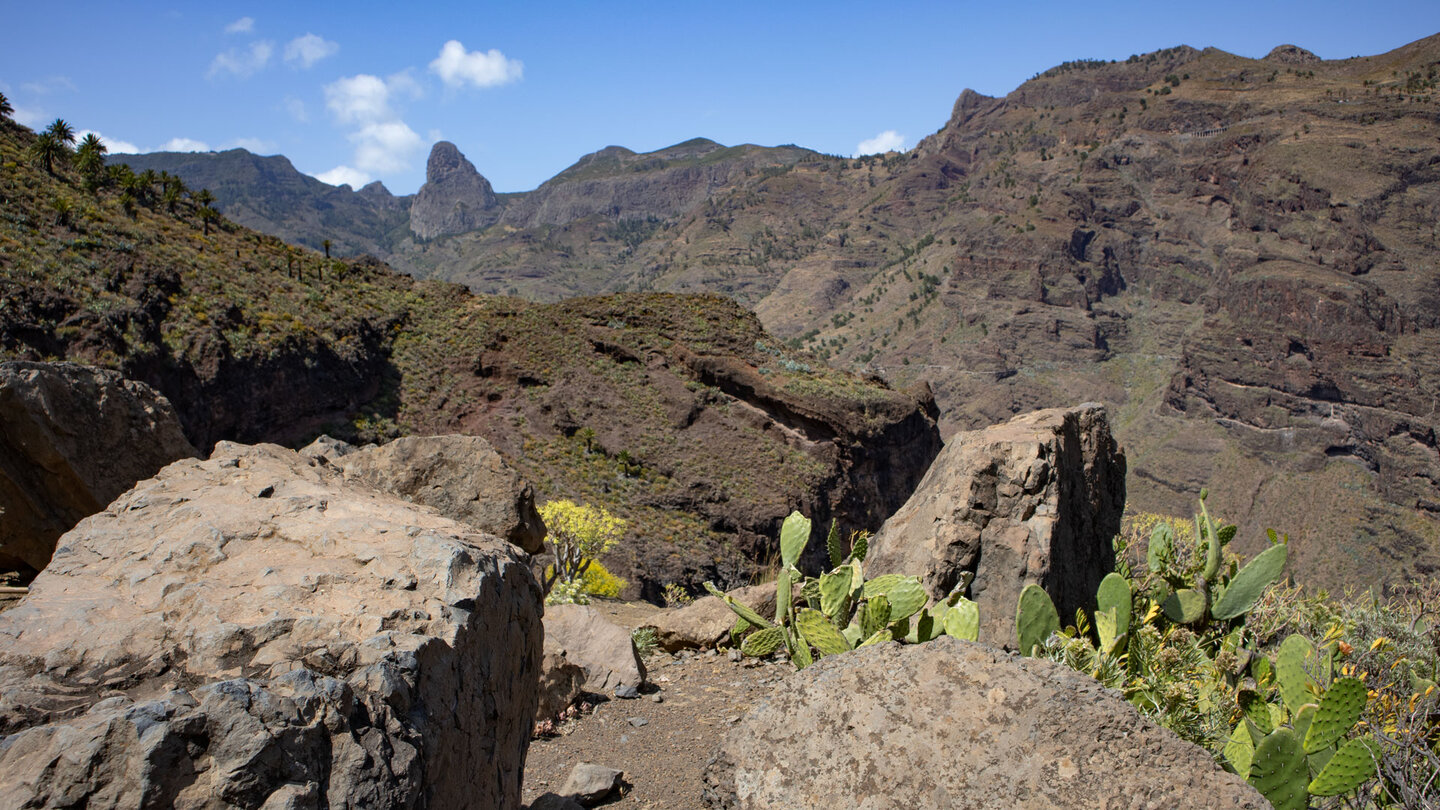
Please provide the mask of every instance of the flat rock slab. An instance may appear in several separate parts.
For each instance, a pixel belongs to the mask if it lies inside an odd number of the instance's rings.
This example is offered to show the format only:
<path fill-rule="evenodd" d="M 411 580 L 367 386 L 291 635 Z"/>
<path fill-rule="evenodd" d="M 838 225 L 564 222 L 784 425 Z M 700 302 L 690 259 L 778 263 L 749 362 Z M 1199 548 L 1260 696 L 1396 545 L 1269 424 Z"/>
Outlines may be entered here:
<path fill-rule="evenodd" d="M 673 653 L 685 649 L 712 648 L 728 641 L 730 631 L 736 620 L 736 614 L 717 597 L 706 595 L 683 607 L 669 609 L 658 612 L 649 621 L 649 626 L 656 628 L 657 641 L 663 650 Z M 774 618 L 776 587 L 773 583 L 738 588 L 730 594 L 743 604 L 755 610 L 766 618 Z"/>
<path fill-rule="evenodd" d="M 1151 722 L 1117 695 L 1092 679 L 1046 661 L 1017 657 L 980 645 L 945 637 L 920 645 L 883 644 L 824 659 L 795 675 L 727 732 L 705 775 L 705 800 L 710 807 L 752 810 L 801 806 L 909 810 L 916 808 L 1128 810 L 1132 808 L 1248 808 L 1262 810 L 1270 806 L 1246 781 L 1219 768 L 1209 753 Z"/>
<path fill-rule="evenodd" d="M 587 605 L 563 604 L 547 606 L 544 618 L 545 646 L 548 650 L 563 650 L 570 661 L 584 667 L 587 674 L 585 690 L 609 696 L 618 687 L 637 689 L 645 683 L 645 667 L 636 650 L 629 631 L 613 623 L 597 610 Z"/>
<path fill-rule="evenodd" d="M 367 807 L 515 808 L 520 804 L 521 773 L 535 714 L 542 640 L 540 591 L 519 548 L 368 486 L 347 484 L 337 470 L 279 447 L 221 444 L 209 460 L 172 464 L 63 536 L 49 567 L 33 582 L 30 596 L 0 617 L 0 807 L 195 808 Z"/>

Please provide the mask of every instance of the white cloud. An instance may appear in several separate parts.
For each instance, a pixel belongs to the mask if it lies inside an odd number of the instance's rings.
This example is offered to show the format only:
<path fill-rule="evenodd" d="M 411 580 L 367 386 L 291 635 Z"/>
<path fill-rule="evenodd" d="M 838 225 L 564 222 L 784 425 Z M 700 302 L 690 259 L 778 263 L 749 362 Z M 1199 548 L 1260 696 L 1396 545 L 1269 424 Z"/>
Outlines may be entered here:
<path fill-rule="evenodd" d="M 326 40 L 311 32 L 290 41 L 286 46 L 284 52 L 284 59 L 288 64 L 297 65 L 303 69 L 308 69 L 317 62 L 337 53 L 339 49 L 338 43 Z"/>
<path fill-rule="evenodd" d="M 498 50 L 492 49 L 487 52 L 476 51 L 468 52 L 458 40 L 450 40 L 443 45 L 438 57 L 429 64 L 430 71 L 438 75 L 448 86 L 459 87 L 469 84 L 478 87 L 491 87 L 503 85 L 521 79 L 523 72 L 523 63 L 506 57 Z"/>
<path fill-rule="evenodd" d="M 284 108 L 292 118 L 298 122 L 305 123 L 309 121 L 308 112 L 305 103 L 301 100 L 292 96 L 287 96 L 283 102 Z"/>
<path fill-rule="evenodd" d="M 905 137 L 893 130 L 886 130 L 873 138 L 862 141 L 857 145 L 855 155 L 857 156 L 903 150 Z"/>
<path fill-rule="evenodd" d="M 321 181 L 334 186 L 347 185 L 357 190 L 370 182 L 372 178 L 365 173 L 353 168 L 342 165 L 328 171 L 312 175 Z"/>
<path fill-rule="evenodd" d="M 44 110 L 32 108 L 15 107 L 12 117 L 16 122 L 33 129 L 37 129 L 44 125 L 48 125 L 47 115 Z"/>
<path fill-rule="evenodd" d="M 247 16 L 238 19 L 225 26 L 224 32 L 228 34 L 245 33 L 252 33 L 254 26 L 254 19 Z"/>
<path fill-rule="evenodd" d="M 60 75 L 55 75 L 39 81 L 21 84 L 22 89 L 34 95 L 46 95 L 63 90 L 73 92 L 78 89 L 70 78 Z"/>
<path fill-rule="evenodd" d="M 85 129 L 76 132 L 77 143 L 85 139 L 89 135 L 93 134 L 99 138 L 106 148 L 108 153 L 115 154 L 137 154 L 143 152 L 138 146 L 130 142 L 108 137 L 97 131 Z"/>
<path fill-rule="evenodd" d="M 399 172 L 409 167 L 409 157 L 424 146 L 424 140 L 406 124 L 398 119 L 393 121 L 368 124 L 348 138 L 356 144 L 355 163 L 359 169 L 375 173 Z"/>
<path fill-rule="evenodd" d="M 256 138 L 245 137 L 237 138 L 230 142 L 230 147 L 236 147 L 245 149 L 256 154 L 265 154 L 273 151 L 276 146 L 274 142 Z"/>
<path fill-rule="evenodd" d="M 207 73 L 207 78 L 212 78 L 221 73 L 229 73 L 241 78 L 250 76 L 264 68 L 268 63 L 274 51 L 273 43 L 266 41 L 259 41 L 250 44 L 249 48 L 244 50 L 233 48 L 215 56 Z"/>
<path fill-rule="evenodd" d="M 209 145 L 203 141 L 182 137 L 175 137 L 163 144 L 155 151 L 166 152 L 205 152 L 212 151 Z"/>
<path fill-rule="evenodd" d="M 340 79 L 324 87 L 327 107 L 341 124 L 372 122 L 390 118 L 394 116 L 389 104 L 390 91 L 385 81 L 373 75 L 361 74 Z"/>

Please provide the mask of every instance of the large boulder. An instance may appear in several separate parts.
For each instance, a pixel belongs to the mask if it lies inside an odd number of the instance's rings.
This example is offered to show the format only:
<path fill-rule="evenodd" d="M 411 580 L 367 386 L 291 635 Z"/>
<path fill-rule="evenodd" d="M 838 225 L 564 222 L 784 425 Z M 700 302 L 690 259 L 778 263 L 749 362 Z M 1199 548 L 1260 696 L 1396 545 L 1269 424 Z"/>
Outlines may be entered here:
<path fill-rule="evenodd" d="M 1021 589 L 1036 582 L 1048 592 L 1062 616 L 1073 616 L 1077 608 L 1093 609 L 1099 581 L 1114 567 L 1113 537 L 1119 532 L 1125 501 L 1126 456 L 1112 436 L 1104 406 L 1090 402 L 1074 408 L 1042 410 L 1019 416 L 1006 423 L 953 436 L 905 505 L 872 538 L 866 574 L 895 573 L 919 575 L 931 595 L 942 596 L 960 584 L 967 571 L 975 576 L 969 592 L 981 611 L 981 641 L 1014 647 L 1014 613 Z"/>
<path fill-rule="evenodd" d="M 736 621 L 736 614 L 716 596 L 705 596 L 683 607 L 668 609 L 655 614 L 648 625 L 655 628 L 658 645 L 667 652 L 673 653 L 685 649 L 700 649 L 717 647 L 726 641 Z M 737 600 L 767 618 L 773 618 L 775 613 L 776 584 L 772 583 L 743 587 L 729 593 Z"/>
<path fill-rule="evenodd" d="M 26 565 L 39 571 L 49 562 L 57 538 L 86 516 L 96 513 L 138 481 L 147 478 L 172 461 L 199 456 L 184 434 L 174 408 L 167 399 L 143 383 L 125 379 L 116 372 L 70 363 L 0 362 L 0 515 L 0 566 Z"/>
<path fill-rule="evenodd" d="M 1151 721 L 1093 679 L 1047 661 L 1015 657 L 992 648 L 944 636 L 923 645 L 882 644 L 823 659 L 795 675 L 727 732 L 704 775 L 704 799 L 711 808 L 792 808 L 799 796 L 807 807 L 922 808 L 1042 808 L 1088 810 L 1130 808 L 1269 808 L 1269 804 L 1240 777 L 1221 770 L 1210 754 Z"/>
<path fill-rule="evenodd" d="M 629 631 L 613 623 L 597 610 L 587 605 L 561 604 L 548 606 L 543 620 L 546 650 L 565 651 L 568 660 L 586 669 L 585 690 L 599 694 L 611 694 L 616 687 L 638 688 L 645 683 L 646 671 Z"/>
<path fill-rule="evenodd" d="M 533 555 L 542 552 L 546 529 L 535 505 L 533 490 L 482 437 L 460 435 L 403 437 L 381 446 L 374 446 L 331 455 L 329 460 L 341 468 L 348 479 L 356 479 L 437 511 L 487 533 L 502 536 Z"/>
<path fill-rule="evenodd" d="M 510 543 L 368 487 L 347 484 L 336 470 L 279 447 L 220 444 L 209 460 L 173 463 L 67 533 L 26 599 L 0 619 L 0 807 L 235 807 L 518 808 L 522 768 L 534 719 L 542 643 L 541 594 L 522 553 Z"/>

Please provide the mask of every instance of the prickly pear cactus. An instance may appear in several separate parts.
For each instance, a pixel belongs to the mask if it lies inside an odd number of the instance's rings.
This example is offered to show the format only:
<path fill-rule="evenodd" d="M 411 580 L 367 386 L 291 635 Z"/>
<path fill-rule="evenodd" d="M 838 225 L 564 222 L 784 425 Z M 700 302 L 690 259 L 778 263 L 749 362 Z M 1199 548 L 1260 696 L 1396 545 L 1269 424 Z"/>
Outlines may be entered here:
<path fill-rule="evenodd" d="M 812 524 L 810 520 L 797 511 L 792 511 L 782 525 L 780 539 L 782 565 L 788 568 L 793 568 L 798 561 L 808 541 Z"/>
<path fill-rule="evenodd" d="M 1308 793 L 1307 788 L 1309 779 L 1307 761 L 1299 741 L 1291 729 L 1279 728 L 1267 735 L 1255 749 L 1249 779 L 1252 785 L 1278 810 L 1305 810 L 1308 803 Z"/>
<path fill-rule="evenodd" d="M 783 631 L 777 627 L 770 627 L 758 631 L 747 636 L 741 647 L 741 652 L 745 655 L 753 657 L 766 657 L 784 646 L 784 640 Z"/>
<path fill-rule="evenodd" d="M 1117 638 L 1128 633 L 1131 619 L 1133 595 L 1131 587 L 1127 578 L 1112 571 L 1103 578 L 1097 590 L 1097 614 L 1113 610 L 1115 615 L 1114 633 Z"/>
<path fill-rule="evenodd" d="M 1292 713 L 1298 712 L 1301 706 L 1314 702 L 1314 694 L 1311 690 L 1312 680 L 1306 668 L 1314 665 L 1315 651 L 1312 643 L 1304 635 L 1292 634 L 1281 643 L 1275 662 L 1274 673 L 1285 705 Z"/>
<path fill-rule="evenodd" d="M 887 574 L 865 582 L 863 590 L 864 596 L 869 599 L 882 595 L 888 600 L 890 607 L 889 623 L 898 622 L 911 616 L 922 608 L 929 598 L 918 577 L 893 574 Z"/>
<path fill-rule="evenodd" d="M 1271 546 L 1251 560 L 1235 575 L 1211 610 L 1212 617 L 1218 620 L 1227 620 L 1245 614 L 1272 584 L 1278 580 L 1287 559 L 1287 545 L 1281 544 Z"/>
<path fill-rule="evenodd" d="M 977 603 L 961 598 L 956 604 L 948 609 L 944 617 L 944 625 L 946 634 L 958 638 L 971 641 L 977 641 L 979 628 L 979 613 Z"/>
<path fill-rule="evenodd" d="M 1335 681 L 1321 698 L 1318 708 L 1304 737 L 1304 751 L 1312 753 L 1331 746 L 1341 739 L 1359 720 L 1367 701 L 1367 693 L 1364 683 L 1354 678 L 1342 678 Z"/>
<path fill-rule="evenodd" d="M 802 609 L 795 616 L 796 627 L 804 641 L 814 648 L 821 656 L 837 654 L 851 650 L 851 645 L 842 634 L 823 613 L 810 609 Z"/>
<path fill-rule="evenodd" d="M 1026 656 L 1033 656 L 1035 648 L 1059 630 L 1059 617 L 1053 602 L 1047 593 L 1037 585 L 1029 584 L 1024 587 L 1020 595 L 1017 610 L 1016 627 L 1020 653 Z"/>
<path fill-rule="evenodd" d="M 1199 621 L 1204 617 L 1205 607 L 1205 598 L 1198 590 L 1186 588 L 1178 590 L 1170 594 L 1164 601 L 1162 606 L 1166 616 L 1173 622 L 1180 624 L 1192 624 Z"/>
<path fill-rule="evenodd" d="M 1308 792 L 1312 795 L 1325 797 L 1349 793 L 1374 776 L 1377 768 L 1378 747 L 1373 740 L 1363 738 L 1350 740 L 1336 752 L 1308 786 Z"/>

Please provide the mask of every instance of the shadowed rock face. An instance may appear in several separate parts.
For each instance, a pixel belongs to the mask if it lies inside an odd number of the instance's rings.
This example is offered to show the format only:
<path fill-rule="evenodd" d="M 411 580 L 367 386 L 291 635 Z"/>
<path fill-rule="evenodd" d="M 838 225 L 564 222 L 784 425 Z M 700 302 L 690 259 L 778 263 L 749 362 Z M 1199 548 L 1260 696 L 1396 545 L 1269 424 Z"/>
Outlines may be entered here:
<path fill-rule="evenodd" d="M 981 641 L 997 646 L 1014 646 L 1014 613 L 1021 589 L 1032 582 L 1046 589 L 1064 617 L 1081 608 L 1093 609 L 1095 590 L 1114 565 L 1113 538 L 1118 533 L 1125 504 L 1125 455 L 1111 435 L 1105 408 L 1092 403 L 1074 408 L 1037 411 L 987 429 L 957 434 L 951 439 L 905 505 L 888 520 L 872 541 L 867 571 L 919 575 L 929 592 L 938 598 L 952 591 L 967 571 L 975 576 L 969 592 L 980 608 Z"/>
<path fill-rule="evenodd" d="M 410 230 L 421 240 L 462 233 L 487 227 L 498 219 L 498 200 L 490 184 L 451 142 L 441 141 L 434 145 L 427 163 L 426 183 L 420 189 L 411 206 Z"/>
<path fill-rule="evenodd" d="M 514 808 L 519 806 L 521 770 L 536 709 L 542 638 L 540 593 L 523 554 L 511 544 L 366 486 L 347 485 L 338 471 L 280 447 L 220 444 L 209 460 L 174 463 L 65 535 L 49 567 L 34 582 L 29 597 L 0 617 L 0 791 L 5 806 L 232 808 L 330 806 L 381 808 Z"/>
<path fill-rule="evenodd" d="M 57 538 L 85 517 L 99 511 L 137 481 L 148 477 L 173 460 L 199 455 L 181 431 L 180 422 L 171 403 L 148 385 L 123 378 L 116 372 L 70 363 L 0 363 L 0 515 L 0 565 L 25 564 L 39 571 L 49 562 Z"/>
<path fill-rule="evenodd" d="M 1269 803 L 1240 777 L 1221 770 L 1210 754 L 1140 715 L 1136 709 L 1092 679 L 1045 660 L 1016 658 L 987 647 L 944 636 L 922 645 L 881 644 L 821 660 L 794 675 L 727 733 L 705 774 L 704 799 L 709 807 L 742 810 L 789 807 L 799 795 L 809 807 L 1012 809 L 1017 807 L 1076 808 L 1269 808 Z"/>

